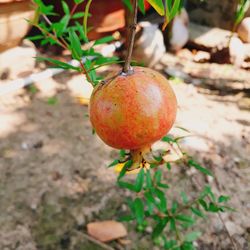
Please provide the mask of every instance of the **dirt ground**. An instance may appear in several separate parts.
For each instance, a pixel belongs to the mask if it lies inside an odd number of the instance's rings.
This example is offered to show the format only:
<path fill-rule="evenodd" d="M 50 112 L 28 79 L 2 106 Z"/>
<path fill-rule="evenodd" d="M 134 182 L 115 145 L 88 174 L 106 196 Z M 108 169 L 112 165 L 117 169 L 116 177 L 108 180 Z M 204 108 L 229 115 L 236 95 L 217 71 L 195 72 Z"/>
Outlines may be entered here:
<path fill-rule="evenodd" d="M 63 73 L 55 77 L 36 83 L 39 92 L 22 90 L 0 98 L 0 250 L 59 250 L 63 249 L 76 250 L 87 250 L 104 249 L 86 238 L 86 222 L 108 219 L 117 219 L 120 214 L 126 212 L 124 197 L 131 195 L 115 186 L 116 176 L 112 169 L 105 168 L 118 152 L 103 144 L 93 132 L 87 116 L 88 110 L 87 106 L 79 104 L 79 96 L 87 96 L 91 89 L 80 75 Z M 249 249 L 250 243 L 250 123 L 249 103 L 250 73 L 228 65 L 197 64 L 166 55 L 156 67 L 161 70 L 170 69 L 175 72 L 182 72 L 178 77 L 171 77 L 171 83 L 176 93 L 178 101 L 178 114 L 176 125 L 189 129 L 192 135 L 183 141 L 183 147 L 199 161 L 214 172 L 215 178 L 200 178 L 197 172 L 175 167 L 170 173 L 165 170 L 165 177 L 168 183 L 173 184 L 177 194 L 185 188 L 192 197 L 199 189 L 195 183 L 198 180 L 209 183 L 217 194 L 226 194 L 232 197 L 230 204 L 238 212 L 222 213 L 222 217 L 229 232 L 237 243 L 238 249 Z M 221 222 L 215 214 L 205 221 L 201 221 L 198 227 L 204 234 L 196 243 L 199 250 L 228 250 L 233 249 Z M 128 237 L 130 244 L 124 246 L 117 242 L 110 243 L 110 249 L 159 249 L 151 245 L 149 233 L 137 234 L 131 229 L 134 225 L 124 224 L 130 231 Z M 171 134 L 181 133 L 176 129 L 172 129 Z M 181 80 L 183 72 L 185 82 Z"/>

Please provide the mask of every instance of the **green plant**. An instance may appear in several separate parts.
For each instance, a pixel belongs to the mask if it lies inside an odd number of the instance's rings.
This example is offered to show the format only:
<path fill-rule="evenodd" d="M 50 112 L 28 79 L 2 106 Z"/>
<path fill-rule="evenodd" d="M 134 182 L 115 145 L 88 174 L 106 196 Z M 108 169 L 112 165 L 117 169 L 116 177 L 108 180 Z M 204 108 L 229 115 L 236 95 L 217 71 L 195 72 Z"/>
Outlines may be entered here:
<path fill-rule="evenodd" d="M 222 196 L 216 197 L 210 186 L 206 185 L 201 188 L 201 192 L 194 198 L 189 197 L 186 193 L 182 192 L 179 197 L 175 197 L 171 200 L 166 194 L 166 190 L 170 190 L 169 184 L 164 182 L 163 173 L 163 168 L 171 169 L 171 161 L 169 157 L 169 151 L 173 151 L 175 155 L 173 158 L 183 167 L 185 165 L 189 168 L 194 168 L 202 173 L 206 175 L 212 176 L 211 172 L 197 163 L 194 159 L 180 149 L 179 142 L 183 137 L 173 138 L 169 136 L 165 136 L 161 140 L 169 146 L 170 150 L 137 152 L 127 151 L 123 149 L 120 152 L 120 158 L 113 161 L 109 167 L 114 167 L 119 173 L 117 180 L 118 186 L 129 190 L 135 194 L 135 198 L 127 201 L 131 211 L 132 212 L 122 219 L 126 221 L 136 220 L 138 231 L 144 231 L 148 223 L 152 223 L 153 227 L 152 238 L 155 244 L 159 245 L 164 249 L 186 250 L 195 249 L 194 242 L 202 233 L 192 230 L 197 218 L 204 218 L 206 213 L 221 213 L 231 208 L 225 204 L 230 198 L 226 196 Z M 55 14 L 52 5 L 46 5 L 40 0 L 33 0 L 37 7 L 36 12 L 36 18 L 29 22 L 39 29 L 42 34 L 29 39 L 33 40 L 40 40 L 43 45 L 48 44 L 56 44 L 70 51 L 73 59 L 79 62 L 77 66 L 50 58 L 38 57 L 37 59 L 49 62 L 57 67 L 70 70 L 74 70 L 83 74 L 94 87 L 99 83 L 103 86 L 106 82 L 96 74 L 96 69 L 105 65 L 124 62 L 115 57 L 108 58 L 95 51 L 95 46 L 111 41 L 114 39 L 111 35 L 92 42 L 88 41 L 88 33 L 89 29 L 88 24 L 89 8 L 92 0 L 88 0 L 84 12 L 76 12 L 78 6 L 84 0 L 74 0 L 75 4 L 71 11 L 65 1 L 61 1 L 64 12 L 64 16 L 58 22 L 52 23 L 49 18 Z M 130 65 L 135 33 L 136 23 L 137 3 L 142 12 L 145 12 L 144 1 L 140 1 L 134 0 L 132 6 L 130 1 L 122 1 L 133 10 L 132 23 L 130 31 L 130 38 L 127 56 L 123 68 L 122 73 L 126 75 L 133 74 L 133 70 Z M 163 30 L 178 12 L 182 4 L 180 0 L 165 1 L 164 3 L 160 0 L 147 0 L 160 15 L 165 16 L 165 20 Z M 133 183 L 126 179 L 126 173 L 137 173 Z M 90 45 L 83 49 L 81 43 L 87 43 Z M 82 24 L 75 20 L 77 18 L 82 18 Z M 49 104 L 54 104 L 57 100 L 50 100 Z M 166 237 L 166 229 L 170 233 Z M 39 16 L 43 17 L 39 23 Z M 68 21 L 73 20 L 73 23 Z"/>

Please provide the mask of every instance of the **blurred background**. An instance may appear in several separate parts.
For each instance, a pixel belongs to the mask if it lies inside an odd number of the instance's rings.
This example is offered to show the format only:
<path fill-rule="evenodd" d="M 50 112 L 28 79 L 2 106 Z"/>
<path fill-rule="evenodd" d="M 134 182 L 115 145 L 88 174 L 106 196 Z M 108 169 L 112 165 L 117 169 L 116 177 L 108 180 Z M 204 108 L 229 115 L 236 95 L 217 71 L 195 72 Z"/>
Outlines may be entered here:
<path fill-rule="evenodd" d="M 92 91 L 92 87 L 83 76 L 77 73 L 60 69 L 52 69 L 50 63 L 36 61 L 35 57 L 44 56 L 67 62 L 71 61 L 69 52 L 42 40 L 29 38 L 41 34 L 37 28 L 31 26 L 25 19 L 32 20 L 36 17 L 34 3 L 29 0 L 0 0 L 0 250 L 51 250 L 68 249 L 72 250 L 117 249 L 160 249 L 152 245 L 150 233 L 153 229 L 149 226 L 142 235 L 137 234 L 131 225 L 126 225 L 129 234 L 123 238 L 102 245 L 92 241 L 88 236 L 86 226 L 90 221 L 115 220 L 127 210 L 123 200 L 131 195 L 116 186 L 116 173 L 105 167 L 118 155 L 117 151 L 105 145 L 93 132 L 88 117 L 88 101 Z M 133 59 L 142 65 L 151 67 L 159 71 L 167 77 L 175 91 L 178 101 L 178 112 L 176 124 L 189 130 L 192 135 L 182 140 L 182 147 L 204 165 L 213 171 L 215 178 L 202 177 L 195 171 L 174 166 L 171 172 L 164 171 L 165 179 L 175 187 L 176 195 L 184 189 L 193 197 L 198 189 L 197 180 L 211 185 L 216 194 L 224 193 L 232 197 L 231 204 L 237 211 L 232 213 L 223 213 L 222 217 L 229 232 L 237 244 L 238 249 L 249 249 L 250 233 L 250 109 L 250 16 L 249 1 L 246 1 L 243 18 L 236 24 L 239 1 L 207 1 L 189 0 L 184 2 L 184 7 L 168 26 L 165 32 L 161 30 L 163 19 L 147 3 L 145 15 L 139 12 Z M 130 12 L 125 8 L 124 1 L 112 1 L 92 0 L 88 25 L 92 27 L 88 35 L 91 41 L 113 34 L 114 41 L 99 45 L 97 50 L 107 56 L 117 56 L 123 59 L 127 43 L 127 31 L 125 27 Z M 205 235 L 197 241 L 197 249 L 226 250 L 232 249 L 227 233 L 218 217 L 213 216 L 199 223 L 199 228 Z M 59 15 L 52 16 L 49 21 L 59 23 L 64 14 L 61 1 L 43 0 L 44 4 L 52 4 Z M 121 65 L 104 66 L 96 71 L 103 77 L 115 70 L 119 70 Z M 78 11 L 84 11 L 86 3 L 78 5 Z M 67 0 L 70 9 L 74 8 L 74 0 Z M 170 134 L 183 136 L 175 129 L 171 129 Z"/>

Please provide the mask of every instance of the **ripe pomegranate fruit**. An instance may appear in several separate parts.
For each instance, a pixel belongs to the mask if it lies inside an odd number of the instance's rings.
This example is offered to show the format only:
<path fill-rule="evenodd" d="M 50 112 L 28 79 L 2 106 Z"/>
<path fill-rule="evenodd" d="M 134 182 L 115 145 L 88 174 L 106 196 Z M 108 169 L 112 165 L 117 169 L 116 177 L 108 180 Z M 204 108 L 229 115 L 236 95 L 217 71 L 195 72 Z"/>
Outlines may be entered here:
<path fill-rule="evenodd" d="M 137 150 L 150 147 L 152 143 L 160 139 L 171 129 L 176 117 L 177 103 L 175 95 L 167 80 L 159 73 L 151 69 L 142 67 L 135 67 L 127 74 L 121 73 L 110 78 L 104 83 L 100 83 L 94 90 L 91 97 L 89 109 L 90 113 L 90 119 L 92 124 L 100 138 L 107 144 L 112 147 L 119 149 L 124 149 Z"/>

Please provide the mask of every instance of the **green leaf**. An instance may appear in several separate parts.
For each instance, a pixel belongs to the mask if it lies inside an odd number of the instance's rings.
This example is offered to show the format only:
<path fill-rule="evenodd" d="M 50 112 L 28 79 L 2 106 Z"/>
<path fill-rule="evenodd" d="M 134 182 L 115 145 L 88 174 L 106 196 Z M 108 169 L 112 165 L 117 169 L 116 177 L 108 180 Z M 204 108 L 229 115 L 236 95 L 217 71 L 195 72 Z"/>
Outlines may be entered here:
<path fill-rule="evenodd" d="M 180 7 L 181 1 L 182 0 L 174 0 L 174 3 L 170 12 L 169 20 L 172 20 L 178 12 Z"/>
<path fill-rule="evenodd" d="M 119 221 L 124 222 L 128 222 L 133 220 L 135 218 L 131 215 L 125 215 L 127 216 L 123 216 L 119 217 Z"/>
<path fill-rule="evenodd" d="M 159 235 L 160 237 L 160 235 L 166 226 L 169 220 L 169 219 L 170 218 L 166 217 L 162 219 L 161 219 L 158 224 L 154 227 L 152 234 L 152 238 L 154 239 L 158 237 Z"/>
<path fill-rule="evenodd" d="M 67 15 L 68 14 L 70 14 L 70 11 L 68 6 L 66 2 L 65 1 L 61 1 L 64 13 Z"/>
<path fill-rule="evenodd" d="M 138 6 L 143 15 L 145 15 L 145 9 L 144 0 L 138 0 Z"/>
<path fill-rule="evenodd" d="M 76 19 L 84 17 L 85 13 L 83 12 L 79 12 L 75 13 L 72 17 L 72 19 Z"/>
<path fill-rule="evenodd" d="M 144 215 L 144 206 L 142 200 L 140 198 L 136 198 L 133 204 L 134 209 L 135 213 L 136 221 L 137 219 L 138 224 L 142 224 L 143 223 Z"/>
<path fill-rule="evenodd" d="M 174 200 L 172 203 L 171 212 L 172 214 L 176 213 L 176 211 L 178 207 L 178 203 Z"/>
<path fill-rule="evenodd" d="M 172 218 L 170 220 L 170 231 L 175 231 L 176 229 L 176 225 L 175 220 L 176 219 Z"/>
<path fill-rule="evenodd" d="M 57 97 L 49 97 L 47 100 L 47 104 L 52 105 L 53 105 L 57 104 L 58 100 Z"/>
<path fill-rule="evenodd" d="M 80 60 L 83 54 L 82 51 L 81 47 L 81 43 L 80 43 L 79 39 L 74 30 L 70 29 L 69 30 L 69 36 L 70 46 L 72 53 L 73 58 L 79 60 Z"/>
<path fill-rule="evenodd" d="M 161 188 L 168 189 L 170 187 L 166 184 L 162 183 L 158 183 L 157 186 Z"/>
<path fill-rule="evenodd" d="M 119 160 L 117 159 L 116 158 L 113 162 L 108 165 L 108 168 L 112 167 L 118 164 L 119 164 Z"/>
<path fill-rule="evenodd" d="M 204 218 L 205 217 L 203 213 L 198 209 L 193 207 L 190 208 L 193 213 L 194 214 L 202 218 Z"/>
<path fill-rule="evenodd" d="M 186 132 L 190 133 L 191 132 L 187 129 L 180 126 L 176 126 L 174 127 L 184 131 L 185 132 Z"/>
<path fill-rule="evenodd" d="M 220 211 L 220 207 L 215 204 L 216 203 L 210 202 L 209 204 L 208 211 L 212 212 L 216 212 Z"/>
<path fill-rule="evenodd" d="M 132 160 L 128 160 L 125 164 L 120 173 L 117 179 L 118 181 L 125 175 L 128 168 L 132 166 L 133 162 Z"/>
<path fill-rule="evenodd" d="M 156 188 L 153 191 L 153 192 L 157 197 L 160 201 L 160 203 L 155 204 L 161 212 L 164 212 L 162 213 L 166 212 L 167 208 L 167 200 L 164 193 L 160 190 Z"/>
<path fill-rule="evenodd" d="M 126 154 L 126 151 L 123 149 L 122 148 L 119 152 L 120 157 L 124 158 Z"/>
<path fill-rule="evenodd" d="M 89 41 L 88 40 L 84 32 L 83 27 L 78 23 L 80 22 L 75 22 L 75 25 L 76 29 L 79 33 L 80 37 L 85 43 Z"/>
<path fill-rule="evenodd" d="M 128 8 L 131 13 L 133 9 L 133 7 L 130 0 L 122 0 L 122 1 L 127 8 Z"/>
<path fill-rule="evenodd" d="M 199 203 L 203 208 L 206 212 L 208 210 L 208 206 L 204 199 L 199 199 Z"/>
<path fill-rule="evenodd" d="M 175 139 L 169 136 L 164 136 L 161 140 L 165 142 L 171 143 L 169 142 L 175 142 Z"/>
<path fill-rule="evenodd" d="M 92 66 L 92 65 L 91 61 L 87 58 L 86 57 L 85 66 L 86 70 L 90 70 L 88 73 L 89 76 L 92 82 L 93 84 L 94 82 L 94 86 L 96 85 L 98 81 L 97 82 L 97 78 L 95 70 L 91 70 Z"/>
<path fill-rule="evenodd" d="M 55 65 L 60 68 L 66 69 L 70 69 L 78 71 L 80 71 L 80 68 L 78 67 L 73 66 L 69 64 L 50 58 L 38 57 L 36 57 L 36 60 L 39 61 L 47 61 Z"/>
<path fill-rule="evenodd" d="M 201 232 L 192 232 L 188 233 L 186 236 L 185 234 L 184 241 L 188 242 L 192 242 L 199 238 L 201 236 Z"/>
<path fill-rule="evenodd" d="M 182 191 L 180 194 L 183 202 L 185 204 L 189 203 L 188 202 L 188 198 L 185 192 Z"/>
<path fill-rule="evenodd" d="M 196 248 L 194 247 L 192 242 L 186 242 L 188 241 L 185 242 L 182 244 L 180 249 L 183 250 L 196 250 Z"/>
<path fill-rule="evenodd" d="M 83 0 L 75 0 L 73 1 L 77 4 L 79 4 L 85 1 Z"/>
<path fill-rule="evenodd" d="M 45 37 L 42 35 L 38 35 L 34 36 L 27 37 L 25 38 L 31 41 L 34 41 L 43 39 Z"/>
<path fill-rule="evenodd" d="M 154 205 L 155 201 L 155 200 L 151 192 L 145 192 L 144 195 L 148 202 L 153 203 Z"/>
<path fill-rule="evenodd" d="M 218 203 L 228 202 L 230 199 L 230 197 L 229 196 L 225 196 L 221 195 L 218 199 Z"/>
<path fill-rule="evenodd" d="M 135 188 L 136 192 L 140 192 L 142 189 L 144 181 L 144 170 L 142 167 L 141 169 L 137 176 L 135 183 Z"/>
<path fill-rule="evenodd" d="M 66 15 L 58 22 L 52 23 L 51 28 L 52 26 L 52 28 L 55 32 L 57 36 L 58 37 L 62 36 L 62 35 L 66 30 L 67 27 L 69 23 L 70 17 L 70 15 Z"/>
<path fill-rule="evenodd" d="M 147 0 L 147 1 L 158 13 L 159 14 L 162 16 L 163 16 L 165 11 L 164 10 L 164 6 L 162 0 Z"/>
<path fill-rule="evenodd" d="M 107 36 L 102 38 L 101 38 L 95 41 L 93 46 L 102 44 L 110 42 L 114 40 L 114 37 L 112 36 Z"/>
<path fill-rule="evenodd" d="M 152 181 L 151 177 L 150 170 L 146 170 L 146 185 L 147 189 L 151 188 L 152 186 Z"/>
<path fill-rule="evenodd" d="M 175 216 L 176 219 L 180 221 L 191 223 L 194 223 L 195 222 L 193 218 L 189 216 L 183 214 L 179 214 Z"/>
<path fill-rule="evenodd" d="M 169 249 L 173 250 L 173 249 L 177 244 L 178 243 L 174 240 L 168 240 L 170 241 L 165 241 L 164 245 L 164 249 L 168 250 Z"/>
<path fill-rule="evenodd" d="M 154 180 L 155 180 L 157 184 L 161 182 L 162 175 L 162 171 L 159 169 L 155 172 L 154 176 Z"/>
<path fill-rule="evenodd" d="M 89 10 L 92 0 L 88 0 L 87 4 L 86 5 L 84 13 L 85 11 L 85 13 L 83 21 L 84 32 L 86 35 L 88 30 L 87 27 L 87 22 L 89 14 Z"/>
<path fill-rule="evenodd" d="M 210 170 L 207 169 L 200 166 L 199 164 L 192 160 L 189 160 L 188 163 L 188 165 L 193 167 L 200 171 L 201 172 L 207 175 L 212 176 L 213 176 L 213 175 Z"/>
<path fill-rule="evenodd" d="M 128 189 L 129 190 L 134 192 L 138 192 L 137 191 L 136 187 L 132 184 L 127 182 L 119 181 L 117 182 L 119 187 Z"/>
<path fill-rule="evenodd" d="M 170 172 L 171 169 L 171 165 L 168 161 L 166 164 L 166 166 Z"/>

